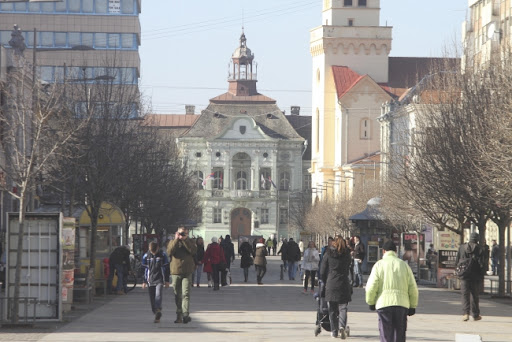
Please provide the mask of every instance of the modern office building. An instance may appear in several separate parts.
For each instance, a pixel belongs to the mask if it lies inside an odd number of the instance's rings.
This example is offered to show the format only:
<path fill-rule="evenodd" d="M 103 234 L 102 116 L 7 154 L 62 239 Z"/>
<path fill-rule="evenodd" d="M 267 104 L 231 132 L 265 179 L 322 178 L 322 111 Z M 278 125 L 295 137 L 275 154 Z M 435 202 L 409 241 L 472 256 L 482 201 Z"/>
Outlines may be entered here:
<path fill-rule="evenodd" d="M 34 43 L 36 47 L 36 62 L 39 79 L 50 83 L 59 82 L 65 79 L 81 80 L 93 83 L 98 80 L 110 79 L 116 84 L 137 86 L 140 73 L 140 61 L 139 52 L 141 29 L 139 19 L 141 8 L 141 0 L 64 0 L 60 1 L 26 2 L 0 2 L 0 44 L 7 47 L 15 24 L 22 30 L 27 48 L 24 53 L 26 60 L 33 61 Z"/>

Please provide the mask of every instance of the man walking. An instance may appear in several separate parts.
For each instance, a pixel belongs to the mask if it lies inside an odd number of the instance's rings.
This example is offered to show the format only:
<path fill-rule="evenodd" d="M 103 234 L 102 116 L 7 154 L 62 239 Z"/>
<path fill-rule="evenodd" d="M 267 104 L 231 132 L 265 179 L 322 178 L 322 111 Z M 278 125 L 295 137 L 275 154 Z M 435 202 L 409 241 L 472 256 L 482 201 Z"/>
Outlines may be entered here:
<path fill-rule="evenodd" d="M 377 310 L 379 322 L 380 342 L 406 342 L 407 316 L 415 315 L 415 309 L 418 304 L 418 290 L 413 273 L 407 263 L 397 257 L 396 252 L 396 246 L 390 239 L 383 244 L 383 258 L 376 263 L 373 267 L 366 286 L 366 301 L 372 311 Z"/>
<path fill-rule="evenodd" d="M 295 280 L 295 277 L 297 269 L 297 262 L 301 260 L 301 253 L 298 244 L 292 239 L 294 238 L 290 238 L 287 245 L 286 252 L 287 259 L 288 263 L 288 272 L 289 280 Z"/>
<path fill-rule="evenodd" d="M 481 320 L 479 305 L 479 294 L 482 275 L 485 271 L 485 267 L 482 266 L 485 259 L 485 254 L 479 243 L 479 233 L 473 232 L 470 236 L 470 241 L 460 246 L 456 259 L 456 266 L 464 259 L 468 259 L 473 258 L 472 266 L 468 275 L 461 278 L 462 309 L 463 313 L 463 321 L 468 321 L 471 312 L 475 321 Z"/>
<path fill-rule="evenodd" d="M 353 256 L 354 268 L 353 266 L 355 280 L 354 281 L 354 287 L 358 287 L 362 288 L 363 286 L 362 264 L 365 257 L 365 248 L 364 244 L 360 241 L 360 237 L 355 235 L 354 240 L 355 243 L 353 251 Z"/>
<path fill-rule="evenodd" d="M 195 266 L 194 257 L 196 253 L 197 247 L 193 240 L 189 238 L 188 229 L 182 226 L 177 229 L 174 240 L 171 241 L 168 246 L 167 253 L 171 259 L 170 269 L 172 278 L 172 285 L 174 290 L 176 307 L 177 319 L 173 322 L 178 323 L 187 323 L 191 321 L 189 313 L 190 290 L 192 282 L 192 275 Z"/>

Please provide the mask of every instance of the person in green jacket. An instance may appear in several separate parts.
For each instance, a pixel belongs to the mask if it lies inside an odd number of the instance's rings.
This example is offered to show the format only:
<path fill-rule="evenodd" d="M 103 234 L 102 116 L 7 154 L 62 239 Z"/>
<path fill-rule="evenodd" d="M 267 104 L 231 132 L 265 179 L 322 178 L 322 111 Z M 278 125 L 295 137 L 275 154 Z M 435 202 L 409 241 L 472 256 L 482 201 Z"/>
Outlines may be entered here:
<path fill-rule="evenodd" d="M 188 229 L 184 227 L 179 227 L 173 240 L 168 244 L 167 253 L 171 259 L 170 270 L 175 297 L 177 318 L 173 323 L 189 323 L 191 320 L 189 314 L 190 290 L 192 282 L 192 274 L 195 268 L 195 263 L 194 259 L 197 249 L 195 242 L 189 238 Z"/>
<path fill-rule="evenodd" d="M 376 263 L 373 267 L 366 286 L 366 301 L 372 311 L 377 310 L 379 321 L 380 342 L 406 342 L 407 316 L 411 316 L 415 314 L 415 310 L 418 304 L 418 290 L 413 273 L 407 263 L 397 257 L 396 250 L 396 246 L 390 239 L 383 244 L 383 258 Z"/>

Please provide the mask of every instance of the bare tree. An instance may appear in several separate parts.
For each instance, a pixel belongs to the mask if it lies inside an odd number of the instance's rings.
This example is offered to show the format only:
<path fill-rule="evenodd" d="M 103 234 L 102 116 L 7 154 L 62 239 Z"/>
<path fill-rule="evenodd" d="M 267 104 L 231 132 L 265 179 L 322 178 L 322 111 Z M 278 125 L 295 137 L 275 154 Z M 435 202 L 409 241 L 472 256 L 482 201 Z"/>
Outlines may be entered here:
<path fill-rule="evenodd" d="M 0 84 L 0 92 L 5 96 L 6 104 L 2 109 L 0 115 L 2 157 L 1 170 L 6 176 L 9 186 L 3 187 L 12 197 L 18 200 L 19 212 L 19 223 L 17 257 L 14 284 L 14 305 L 12 306 L 11 319 L 14 323 L 18 322 L 18 313 L 19 307 L 17 303 L 20 293 L 20 285 L 21 263 L 23 250 L 22 245 L 26 210 L 31 206 L 29 202 L 36 188 L 36 178 L 40 175 L 44 174 L 57 155 L 65 152 L 65 146 L 75 143 L 77 134 L 87 121 L 86 118 L 78 123 L 68 110 L 63 92 L 56 86 L 42 85 L 36 80 L 31 66 L 21 56 L 13 56 L 16 65 L 8 72 L 6 81 Z"/>

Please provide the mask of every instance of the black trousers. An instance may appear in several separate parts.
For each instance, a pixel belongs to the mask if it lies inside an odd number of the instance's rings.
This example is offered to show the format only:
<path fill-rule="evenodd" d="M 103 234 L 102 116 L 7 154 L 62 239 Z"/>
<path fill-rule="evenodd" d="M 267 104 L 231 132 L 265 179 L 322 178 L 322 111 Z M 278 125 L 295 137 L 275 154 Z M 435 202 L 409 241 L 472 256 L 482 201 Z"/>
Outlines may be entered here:
<path fill-rule="evenodd" d="M 308 286 L 308 281 L 310 277 L 311 279 L 311 289 L 314 290 L 315 280 L 316 270 L 306 270 L 305 272 L 304 289 L 307 290 Z"/>
<path fill-rule="evenodd" d="M 257 282 L 258 284 L 261 283 L 264 276 L 266 272 L 266 266 L 264 265 L 255 265 L 257 277 Z"/>
<path fill-rule="evenodd" d="M 219 289 L 219 279 L 220 281 L 219 272 L 219 264 L 212 264 L 212 276 L 214 285 L 214 289 Z"/>
<path fill-rule="evenodd" d="M 480 279 L 461 279 L 462 308 L 463 315 L 471 313 L 473 317 L 477 317 L 480 315 L 479 302 L 480 283 Z"/>
<path fill-rule="evenodd" d="M 408 309 L 404 307 L 398 306 L 389 306 L 377 310 L 379 321 L 380 342 L 406 342 L 407 318 Z"/>

